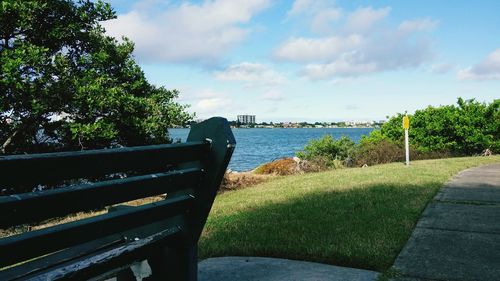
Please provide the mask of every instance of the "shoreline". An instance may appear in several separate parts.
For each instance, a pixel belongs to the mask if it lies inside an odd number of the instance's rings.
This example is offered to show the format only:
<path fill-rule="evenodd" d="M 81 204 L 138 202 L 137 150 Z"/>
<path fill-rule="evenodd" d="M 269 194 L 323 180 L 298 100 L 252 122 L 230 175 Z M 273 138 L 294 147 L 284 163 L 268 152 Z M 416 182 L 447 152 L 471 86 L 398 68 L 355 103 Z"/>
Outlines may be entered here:
<path fill-rule="evenodd" d="M 296 156 L 296 152 L 302 150 L 308 144 L 310 140 L 317 139 L 329 134 L 337 139 L 344 135 L 357 142 L 364 136 L 377 129 L 360 127 L 348 127 L 346 128 L 257 128 L 253 129 L 247 128 L 232 128 L 234 134 L 237 141 L 236 149 L 232 158 L 229 164 L 229 169 L 238 172 L 248 172 L 264 164 L 278 159 Z M 186 141 L 188 129 L 173 129 L 169 131 L 169 136 L 174 140 Z"/>
<path fill-rule="evenodd" d="M 231 129 L 375 129 L 380 129 L 380 127 L 372 127 L 368 126 L 364 127 L 357 126 L 359 127 L 231 127 Z M 189 129 L 189 127 L 176 127 L 172 128 L 168 128 L 168 130 L 175 129 Z"/>
<path fill-rule="evenodd" d="M 231 129 L 380 129 L 380 127 L 371 127 L 368 126 L 364 127 L 231 127 Z"/>

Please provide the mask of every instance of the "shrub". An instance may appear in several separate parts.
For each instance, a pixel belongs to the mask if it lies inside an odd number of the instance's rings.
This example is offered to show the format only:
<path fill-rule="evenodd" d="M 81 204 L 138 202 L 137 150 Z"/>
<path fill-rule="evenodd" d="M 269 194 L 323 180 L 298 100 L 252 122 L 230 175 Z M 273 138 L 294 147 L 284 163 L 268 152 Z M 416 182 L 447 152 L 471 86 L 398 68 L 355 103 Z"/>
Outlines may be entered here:
<path fill-rule="evenodd" d="M 409 131 L 410 139 L 410 143 L 418 150 L 423 153 L 446 153 L 450 152 L 454 155 L 469 155 L 476 154 L 488 149 L 498 153 L 500 149 L 500 99 L 489 104 L 477 102 L 473 99 L 469 100 L 465 100 L 458 98 L 457 106 L 453 105 L 434 107 L 430 106 L 425 109 L 418 110 L 410 118 L 411 126 Z M 399 143 L 403 142 L 404 134 L 402 123 L 403 114 L 400 113 L 392 117 L 381 128 L 380 132 L 370 134 L 369 139 L 377 139 L 383 137 Z"/>
<path fill-rule="evenodd" d="M 370 166 L 373 165 L 400 161 L 404 161 L 405 155 L 404 148 L 389 140 L 381 140 L 376 142 L 366 141 L 359 144 L 357 148 L 355 157 L 355 162 L 357 166 L 368 165 Z"/>
<path fill-rule="evenodd" d="M 254 172 L 257 174 L 268 174 L 285 175 L 289 175 L 294 174 L 299 171 L 298 164 L 291 158 L 283 158 L 285 159 L 280 159 L 267 163 L 264 164 L 258 167 Z"/>
<path fill-rule="evenodd" d="M 405 149 L 403 144 L 387 139 L 381 139 L 374 141 L 367 138 L 358 144 L 354 158 L 354 162 L 356 166 L 381 164 L 395 162 L 401 162 L 405 161 Z M 429 151 L 421 150 L 413 146 L 410 146 L 410 160 L 414 160 L 435 159 L 456 156 L 447 150 Z"/>
<path fill-rule="evenodd" d="M 415 160 L 434 159 L 448 158 L 453 157 L 460 156 L 460 154 L 455 154 L 447 150 L 431 151 L 421 151 L 417 149 L 410 149 L 410 156 L 411 160 Z"/>
<path fill-rule="evenodd" d="M 457 106 L 453 105 L 434 107 L 430 106 L 422 110 L 417 110 L 410 119 L 411 125 L 409 132 L 410 136 L 410 159 L 414 160 L 442 158 L 455 156 L 472 155 L 483 153 L 486 149 L 495 153 L 500 152 L 500 98 L 489 104 L 477 102 L 473 99 L 465 100 L 458 98 Z M 367 136 L 363 136 L 357 145 L 346 136 L 336 140 L 329 135 L 309 142 L 302 151 L 296 153 L 298 157 L 309 161 L 322 169 L 329 168 L 337 168 L 345 166 L 361 166 L 365 164 L 370 165 L 401 161 L 405 161 L 404 136 L 404 131 L 402 127 L 402 119 L 404 115 L 400 113 L 391 118 L 378 130 L 374 130 Z"/>
<path fill-rule="evenodd" d="M 343 136 L 340 139 L 336 140 L 330 135 L 326 135 L 319 139 L 313 139 L 305 146 L 303 150 L 296 153 L 297 157 L 314 162 L 319 163 L 328 167 L 333 167 L 335 168 L 343 166 L 343 161 L 351 157 L 354 152 L 355 144 L 352 140 L 347 137 Z"/>
<path fill-rule="evenodd" d="M 330 167 L 326 164 L 330 163 L 323 157 L 316 157 L 315 159 L 311 160 L 303 160 L 301 159 L 298 164 L 299 166 L 299 170 L 306 173 L 313 172 L 318 172 L 323 171 L 328 169 Z"/>

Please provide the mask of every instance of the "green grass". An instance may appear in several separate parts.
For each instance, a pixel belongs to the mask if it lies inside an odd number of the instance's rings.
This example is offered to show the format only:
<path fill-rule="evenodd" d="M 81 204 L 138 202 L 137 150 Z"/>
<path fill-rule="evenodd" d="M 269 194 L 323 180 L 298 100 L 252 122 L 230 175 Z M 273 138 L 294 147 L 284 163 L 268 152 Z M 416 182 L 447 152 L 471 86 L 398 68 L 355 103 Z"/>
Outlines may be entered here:
<path fill-rule="evenodd" d="M 212 210 L 200 242 L 200 258 L 232 255 L 276 257 L 310 261 L 382 271 L 389 269 L 398 254 L 408 239 L 425 206 L 451 176 L 466 168 L 494 162 L 500 162 L 500 156 L 414 161 L 409 168 L 400 163 L 395 163 L 364 168 L 355 168 L 283 177 L 249 188 L 225 193 L 218 196 Z"/>

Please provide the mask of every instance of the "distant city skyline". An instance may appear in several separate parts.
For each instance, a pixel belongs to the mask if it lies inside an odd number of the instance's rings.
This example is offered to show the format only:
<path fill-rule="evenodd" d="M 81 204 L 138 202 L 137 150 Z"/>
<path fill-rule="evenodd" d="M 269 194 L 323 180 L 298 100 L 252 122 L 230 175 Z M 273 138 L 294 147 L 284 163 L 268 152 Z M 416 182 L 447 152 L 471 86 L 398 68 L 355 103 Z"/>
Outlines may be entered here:
<path fill-rule="evenodd" d="M 180 90 L 180 102 L 189 104 L 198 117 L 222 116 L 231 119 L 244 112 L 257 115 L 259 121 L 311 121 L 382 120 L 399 112 L 410 112 L 429 106 L 455 104 L 457 97 L 488 102 L 500 98 L 500 7 L 500 1 L 347 1 L 306 0 L 286 1 L 252 0 L 174 1 L 152 0 L 110 0 L 117 13 L 118 19 L 102 23 L 109 34 L 118 38 L 124 35 L 136 43 L 135 56 L 150 81 L 157 85 Z"/>

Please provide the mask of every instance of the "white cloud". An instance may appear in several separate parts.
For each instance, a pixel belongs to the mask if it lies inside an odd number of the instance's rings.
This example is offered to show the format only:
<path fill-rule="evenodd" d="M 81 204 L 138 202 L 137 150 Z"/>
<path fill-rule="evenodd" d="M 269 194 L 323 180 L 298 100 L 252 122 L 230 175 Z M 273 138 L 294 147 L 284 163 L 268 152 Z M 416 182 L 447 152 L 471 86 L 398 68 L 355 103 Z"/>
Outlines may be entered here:
<path fill-rule="evenodd" d="M 154 5 L 155 1 L 143 0 L 137 4 L 133 10 L 123 15 L 119 15 L 117 19 L 102 23 L 109 35 L 119 38 L 124 35 L 136 43 L 135 54 L 143 61 L 192 61 L 209 62 L 218 59 L 226 53 L 234 46 L 244 40 L 251 28 L 246 26 L 254 16 L 268 6 L 270 0 L 216 0 L 212 1 L 206 0 L 199 4 L 184 2 L 178 5 L 165 4 L 161 5 Z"/>
<path fill-rule="evenodd" d="M 288 16 L 295 16 L 303 13 L 311 9 L 311 6 L 317 1 L 311 0 L 297 0 L 292 4 L 292 8 L 288 11 Z"/>
<path fill-rule="evenodd" d="M 371 62 L 355 62 L 349 54 L 339 59 L 327 64 L 309 64 L 305 66 L 303 73 L 309 78 L 314 80 L 318 80 L 327 79 L 333 76 L 356 76 L 371 73 L 377 71 L 378 67 L 375 63 Z"/>
<path fill-rule="evenodd" d="M 232 99 L 228 98 L 226 94 L 217 92 L 210 89 L 204 89 L 192 95 L 190 99 L 192 100 L 190 110 L 196 112 L 197 116 L 201 117 L 205 117 L 214 115 L 220 115 L 226 112 L 228 107 L 232 106 L 233 102 Z"/>
<path fill-rule="evenodd" d="M 399 25 L 398 30 L 402 31 L 403 32 L 426 31 L 430 31 L 436 28 L 438 24 L 438 21 L 433 20 L 429 18 L 423 18 L 425 19 L 410 20 L 404 21 Z"/>
<path fill-rule="evenodd" d="M 289 17 L 294 16 L 304 15 L 305 14 L 316 13 L 323 10 L 328 9 L 335 8 L 335 4 L 333 1 L 327 0 L 295 0 L 293 4 L 292 3 L 292 7 L 287 13 Z"/>
<path fill-rule="evenodd" d="M 335 1 L 327 0 L 295 0 L 291 9 L 287 12 L 288 18 L 304 19 L 308 21 L 311 32 L 327 34 L 339 29 L 334 24 L 344 17 L 345 21 L 342 31 L 345 33 L 364 33 L 372 29 L 375 25 L 386 17 L 390 12 L 391 8 L 387 7 L 376 9 L 369 7 L 361 7 L 350 13 L 345 13 L 341 8 L 336 5 Z"/>
<path fill-rule="evenodd" d="M 322 33 L 328 33 L 332 28 L 331 24 L 334 22 L 339 20 L 342 16 L 342 10 L 335 5 L 335 2 L 327 0 L 296 0 L 293 4 L 291 9 L 287 13 L 289 18 L 295 17 L 296 18 L 305 18 L 310 21 L 310 27 L 313 32 Z"/>
<path fill-rule="evenodd" d="M 490 54 L 487 57 L 477 64 L 473 66 L 460 70 L 457 74 L 457 78 L 461 80 L 474 80 L 478 81 L 489 80 L 500 80 L 500 48 L 494 51 Z"/>
<path fill-rule="evenodd" d="M 281 101 L 285 99 L 285 97 L 281 91 L 275 90 L 270 90 L 261 95 L 261 98 L 265 100 L 272 101 Z"/>
<path fill-rule="evenodd" d="M 305 38 L 301 37 L 297 38 L 290 38 L 276 50 L 274 55 L 277 59 L 296 62 L 323 61 L 333 59 L 344 53 L 361 47 L 364 43 L 364 39 L 362 36 L 355 34 L 344 36 L 336 36 L 316 38 Z"/>
<path fill-rule="evenodd" d="M 274 57 L 278 60 L 305 64 L 301 72 L 305 76 L 311 79 L 329 79 L 343 77 L 355 77 L 372 73 L 394 70 L 404 68 L 413 68 L 418 67 L 432 58 L 432 53 L 428 39 L 423 32 L 431 29 L 437 23 L 430 19 L 407 21 L 398 26 L 391 26 L 384 22 L 391 11 L 390 7 L 379 8 L 363 7 L 349 13 L 344 11 L 342 19 L 328 35 L 312 37 L 291 37 L 275 49 Z M 305 0 L 295 2 L 289 14 L 295 14 L 302 10 Z M 314 15 L 318 15 L 321 11 L 317 11 Z"/>
<path fill-rule="evenodd" d="M 444 74 L 450 72 L 452 69 L 453 71 L 454 66 L 453 64 L 443 63 L 438 63 L 440 64 L 435 64 L 431 66 L 431 72 L 435 74 Z"/>
<path fill-rule="evenodd" d="M 340 9 L 332 8 L 334 9 L 326 9 L 318 12 L 314 17 L 311 23 L 311 28 L 314 32 L 321 33 L 326 33 L 330 32 L 332 28 L 331 23 L 336 21 L 340 19 L 342 15 L 342 13 Z"/>
<path fill-rule="evenodd" d="M 350 14 L 346 20 L 345 29 L 350 32 L 363 33 L 367 32 L 372 29 L 375 24 L 380 21 L 387 17 L 390 12 L 391 8 L 387 7 L 379 9 L 374 9 L 371 7 L 364 7 L 358 9 Z"/>
<path fill-rule="evenodd" d="M 229 66 L 229 67 L 222 71 L 218 71 L 214 73 L 216 79 L 223 81 L 235 81 L 244 82 L 248 86 L 273 86 L 281 84 L 285 82 L 286 78 L 282 75 L 266 65 L 258 63 L 242 62 L 242 63 Z"/>
<path fill-rule="evenodd" d="M 330 56 L 325 55 L 321 50 L 313 45 L 309 45 L 307 51 L 303 51 L 294 57 L 290 56 L 288 61 L 299 61 L 307 63 L 301 73 L 312 80 L 327 79 L 334 77 L 341 77 L 358 76 L 378 72 L 407 68 L 417 67 L 431 58 L 432 54 L 425 40 L 410 40 L 407 35 L 397 34 L 392 32 L 388 32 L 373 37 L 369 36 L 361 38 L 358 44 L 353 44 L 351 48 L 342 49 L 337 52 L 328 53 Z M 304 54 L 311 54 L 311 57 L 305 57 Z"/>
<path fill-rule="evenodd" d="M 231 104 L 231 101 L 226 98 L 213 97 L 211 98 L 207 98 L 201 99 L 197 102 L 194 104 L 193 108 L 198 114 L 202 113 L 201 114 L 205 115 L 209 113 L 214 113 L 218 111 L 223 111 L 223 109 Z"/>

